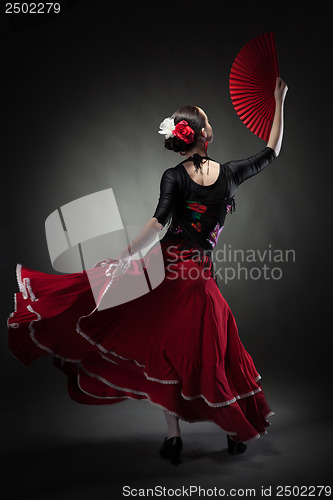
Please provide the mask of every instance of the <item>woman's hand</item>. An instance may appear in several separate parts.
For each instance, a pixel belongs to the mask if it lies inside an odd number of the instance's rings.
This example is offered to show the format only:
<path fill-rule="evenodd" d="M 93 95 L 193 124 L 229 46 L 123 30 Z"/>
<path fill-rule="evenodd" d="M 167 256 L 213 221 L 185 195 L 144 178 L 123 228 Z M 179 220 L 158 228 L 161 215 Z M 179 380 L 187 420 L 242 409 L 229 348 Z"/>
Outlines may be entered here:
<path fill-rule="evenodd" d="M 278 102 L 284 101 L 288 88 L 287 84 L 279 77 L 277 77 L 276 82 L 274 93 L 275 100 Z"/>
<path fill-rule="evenodd" d="M 130 267 L 132 256 L 150 243 L 157 235 L 161 231 L 163 227 L 156 218 L 151 218 L 145 225 L 139 233 L 133 240 L 130 245 L 118 253 L 114 259 L 105 259 L 97 263 L 94 267 L 107 266 L 106 276 L 117 276 L 126 272 L 129 267 Z"/>
<path fill-rule="evenodd" d="M 131 262 L 131 256 L 127 254 L 126 256 L 120 256 L 113 259 L 109 258 L 104 259 L 100 261 L 95 264 L 94 268 L 101 267 L 106 267 L 105 276 L 117 276 L 125 273 L 130 266 Z"/>
<path fill-rule="evenodd" d="M 119 260 L 120 259 L 115 259 L 107 268 L 104 274 L 108 277 L 112 276 L 115 277 L 120 275 L 126 273 L 126 272 L 130 266 L 131 262 L 131 256 L 128 256 L 124 258 Z"/>

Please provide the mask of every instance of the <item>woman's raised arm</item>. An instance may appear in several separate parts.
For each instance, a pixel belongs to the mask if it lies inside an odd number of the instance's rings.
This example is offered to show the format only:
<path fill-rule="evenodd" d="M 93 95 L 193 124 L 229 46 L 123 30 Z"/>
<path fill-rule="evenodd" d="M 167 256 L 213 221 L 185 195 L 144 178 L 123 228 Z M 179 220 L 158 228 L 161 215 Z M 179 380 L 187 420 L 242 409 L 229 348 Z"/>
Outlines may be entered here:
<path fill-rule="evenodd" d="M 274 150 L 277 156 L 279 155 L 281 148 L 283 135 L 284 125 L 284 118 L 283 114 L 284 110 L 284 102 L 285 98 L 288 88 L 285 82 L 279 77 L 278 77 L 276 81 L 276 85 L 274 93 L 275 99 L 276 104 L 274 117 L 269 139 L 267 146 Z"/>

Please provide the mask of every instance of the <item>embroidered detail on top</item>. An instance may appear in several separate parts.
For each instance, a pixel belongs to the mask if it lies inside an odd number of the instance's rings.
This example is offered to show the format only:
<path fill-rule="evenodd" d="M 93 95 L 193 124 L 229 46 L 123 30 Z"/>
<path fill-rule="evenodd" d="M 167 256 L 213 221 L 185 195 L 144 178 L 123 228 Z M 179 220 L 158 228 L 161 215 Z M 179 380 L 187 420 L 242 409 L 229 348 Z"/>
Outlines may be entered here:
<path fill-rule="evenodd" d="M 200 222 L 194 223 L 192 221 L 191 225 L 193 228 L 199 232 L 201 232 L 201 224 Z"/>
<path fill-rule="evenodd" d="M 226 207 L 227 214 L 230 210 L 230 213 L 233 213 L 235 210 L 235 200 L 233 196 L 231 199 L 231 204 L 228 204 Z"/>
<path fill-rule="evenodd" d="M 214 248 L 217 243 L 219 237 L 224 226 L 223 225 L 220 227 L 219 223 L 217 223 L 213 230 L 214 231 L 211 231 L 207 239 L 211 244 Z"/>
<path fill-rule="evenodd" d="M 195 201 L 187 200 L 188 206 L 187 204 L 187 208 L 191 209 L 193 211 L 192 216 L 194 218 L 200 218 L 202 213 L 206 212 L 207 208 L 206 206 L 196 202 Z M 194 213 L 197 212 L 199 213 Z"/>
<path fill-rule="evenodd" d="M 169 228 L 174 234 L 178 234 L 183 232 L 183 231 L 180 224 L 177 224 L 179 225 L 172 227 L 174 226 L 170 226 L 170 228 Z"/>

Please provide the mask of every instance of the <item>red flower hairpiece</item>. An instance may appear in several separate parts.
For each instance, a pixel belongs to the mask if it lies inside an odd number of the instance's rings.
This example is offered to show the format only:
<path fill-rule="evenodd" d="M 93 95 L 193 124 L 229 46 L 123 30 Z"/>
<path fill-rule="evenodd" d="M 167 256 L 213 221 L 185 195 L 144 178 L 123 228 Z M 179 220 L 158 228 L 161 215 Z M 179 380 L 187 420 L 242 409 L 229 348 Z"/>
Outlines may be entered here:
<path fill-rule="evenodd" d="M 187 121 L 183 120 L 176 124 L 175 128 L 172 132 L 173 135 L 182 140 L 187 144 L 190 144 L 194 142 L 194 133 L 193 129 L 189 126 Z"/>

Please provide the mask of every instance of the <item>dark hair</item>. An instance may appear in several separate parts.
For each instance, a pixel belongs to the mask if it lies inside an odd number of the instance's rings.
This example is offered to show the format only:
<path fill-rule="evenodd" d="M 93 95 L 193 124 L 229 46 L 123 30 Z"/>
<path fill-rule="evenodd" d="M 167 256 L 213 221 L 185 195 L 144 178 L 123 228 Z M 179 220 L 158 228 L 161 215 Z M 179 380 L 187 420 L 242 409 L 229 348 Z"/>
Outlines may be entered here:
<path fill-rule="evenodd" d="M 193 105 L 188 105 L 178 109 L 172 116 L 174 120 L 175 125 L 184 119 L 188 124 L 194 131 L 194 142 L 188 144 L 184 141 L 177 137 L 173 136 L 165 140 L 165 148 L 166 148 L 175 152 L 185 152 L 189 150 L 193 147 L 197 140 L 199 134 L 202 129 L 205 125 L 205 119 L 202 115 L 197 107 Z"/>

